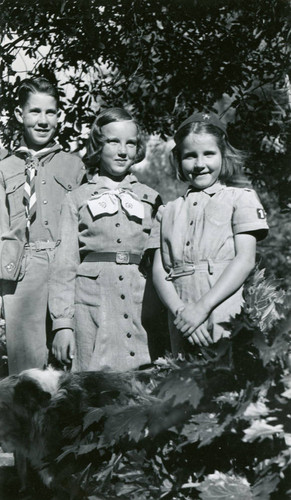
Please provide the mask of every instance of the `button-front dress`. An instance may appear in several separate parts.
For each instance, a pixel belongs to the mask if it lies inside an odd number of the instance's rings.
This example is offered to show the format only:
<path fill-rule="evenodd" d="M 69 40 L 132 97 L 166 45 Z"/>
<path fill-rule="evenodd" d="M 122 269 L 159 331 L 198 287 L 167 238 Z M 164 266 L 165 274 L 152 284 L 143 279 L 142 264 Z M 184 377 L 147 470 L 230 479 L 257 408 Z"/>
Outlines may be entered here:
<path fill-rule="evenodd" d="M 75 330 L 76 352 L 72 367 L 74 371 L 89 370 L 112 369 L 120 371 L 136 368 L 150 362 L 147 333 L 142 323 L 142 312 L 145 307 L 144 298 L 146 279 L 136 264 L 126 264 L 127 253 L 142 256 L 146 250 L 158 248 L 160 239 L 160 227 L 154 215 L 161 201 L 157 192 L 145 185 L 138 182 L 135 176 L 130 174 L 117 187 L 143 206 L 144 218 L 127 213 L 125 203 L 117 196 L 106 186 L 106 178 L 100 177 L 85 184 L 66 197 L 62 212 L 62 222 L 60 235 L 61 243 L 57 250 L 50 306 L 54 329 L 71 327 Z M 90 252 L 105 253 L 118 253 L 117 262 L 87 262 L 86 257 Z M 98 198 L 101 212 L 96 216 L 92 215 L 88 201 Z M 110 193 L 111 200 L 116 204 L 117 211 L 113 214 L 107 198 L 101 195 Z"/>
<path fill-rule="evenodd" d="M 228 187 L 218 182 L 201 192 L 189 187 L 185 195 L 167 204 L 162 214 L 161 229 L 161 249 L 163 264 L 169 274 L 167 279 L 171 279 L 179 296 L 185 304 L 196 302 L 212 288 L 224 270 L 235 257 L 234 235 L 241 233 L 253 233 L 259 240 L 266 236 L 268 228 L 264 210 L 258 197 L 254 190 L 246 188 Z M 215 342 L 222 336 L 229 336 L 229 332 L 220 323 L 225 322 L 241 310 L 242 300 L 242 286 L 238 291 L 214 309 L 205 323 Z M 191 345 L 183 341 L 181 333 L 177 331 L 173 323 L 174 317 L 170 313 L 169 318 L 171 344 L 173 355 L 183 351 Z"/>

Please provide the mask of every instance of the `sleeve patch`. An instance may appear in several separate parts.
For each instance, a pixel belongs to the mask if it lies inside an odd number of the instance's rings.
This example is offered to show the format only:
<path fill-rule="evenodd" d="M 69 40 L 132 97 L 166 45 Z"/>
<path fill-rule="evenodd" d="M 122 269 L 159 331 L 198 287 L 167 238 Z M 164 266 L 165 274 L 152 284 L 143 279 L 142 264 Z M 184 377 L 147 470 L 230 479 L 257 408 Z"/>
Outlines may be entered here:
<path fill-rule="evenodd" d="M 258 208 L 257 210 L 257 214 L 259 219 L 265 219 L 266 217 L 265 212 L 262 208 Z"/>

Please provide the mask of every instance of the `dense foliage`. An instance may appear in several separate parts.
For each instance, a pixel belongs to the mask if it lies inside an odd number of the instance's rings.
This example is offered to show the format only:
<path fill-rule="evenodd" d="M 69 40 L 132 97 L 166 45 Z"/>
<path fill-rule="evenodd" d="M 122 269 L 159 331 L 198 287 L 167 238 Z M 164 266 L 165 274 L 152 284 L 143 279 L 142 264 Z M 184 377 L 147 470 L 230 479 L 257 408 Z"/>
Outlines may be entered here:
<path fill-rule="evenodd" d="M 67 429 L 66 434 L 72 436 L 72 445 L 67 447 L 59 459 L 59 475 L 55 485 L 62 498 L 99 500 L 104 499 L 196 499 L 206 500 L 222 498 L 226 500 L 231 498 L 264 500 L 273 499 L 288 500 L 290 493 L 290 465 L 291 421 L 290 416 L 291 380 L 287 357 L 290 323 L 284 316 L 286 297 L 283 291 L 277 290 L 277 284 L 264 277 L 264 271 L 256 271 L 246 285 L 244 310 L 230 323 L 231 337 L 220 341 L 212 348 L 204 348 L 196 357 L 189 360 L 160 358 L 155 368 L 143 374 L 129 373 L 127 383 L 131 382 L 131 396 L 121 394 L 112 405 L 101 408 L 91 408 L 84 418 L 83 427 Z"/>
<path fill-rule="evenodd" d="M 132 110 L 147 132 L 160 132 L 164 136 L 171 136 L 177 124 L 194 109 L 216 108 L 227 121 L 233 120 L 228 131 L 234 144 L 252 152 L 253 158 L 249 165 L 251 174 L 261 182 L 266 177 L 266 185 L 277 192 L 285 204 L 288 190 L 288 154 L 287 147 L 290 130 L 289 106 L 290 98 L 288 34 L 289 36 L 289 4 L 284 0 L 180 0 L 13 0 L 0 0 L 0 31 L 2 40 L 0 69 L 2 118 L 2 132 L 8 145 L 11 140 L 15 124 L 7 121 L 15 104 L 15 86 L 22 76 L 13 63 L 19 51 L 36 61 L 31 74 L 41 74 L 57 80 L 63 88 L 63 106 L 66 113 L 66 120 L 60 138 L 66 146 L 74 138 L 82 145 L 86 134 L 84 126 L 90 124 L 100 108 L 113 105 L 122 105 Z"/>

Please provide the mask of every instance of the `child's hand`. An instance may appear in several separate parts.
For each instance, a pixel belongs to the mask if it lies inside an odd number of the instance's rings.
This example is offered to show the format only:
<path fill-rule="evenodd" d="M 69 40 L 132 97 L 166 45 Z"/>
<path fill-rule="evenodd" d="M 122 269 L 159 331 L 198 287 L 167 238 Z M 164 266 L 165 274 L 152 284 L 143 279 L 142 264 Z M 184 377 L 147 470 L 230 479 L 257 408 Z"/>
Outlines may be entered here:
<path fill-rule="evenodd" d="M 208 346 L 213 343 L 213 341 L 205 325 L 203 324 L 196 329 L 194 333 L 188 335 L 188 333 L 183 336 L 187 338 L 187 339 L 192 345 L 196 344 L 200 346 Z"/>
<path fill-rule="evenodd" d="M 65 328 L 67 329 L 62 329 L 57 332 L 54 338 L 52 345 L 52 352 L 57 360 L 63 363 L 70 363 L 74 357 L 75 351 L 75 342 L 73 330 Z"/>
<path fill-rule="evenodd" d="M 174 322 L 176 327 L 185 337 L 189 337 L 191 335 L 193 341 L 199 345 L 208 345 L 213 343 L 211 336 L 204 325 L 201 324 L 208 318 L 210 311 L 206 304 L 204 302 L 202 298 L 201 300 L 196 303 L 187 304 L 183 310 L 179 312 Z M 195 331 L 196 335 L 192 336 L 193 335 Z M 200 329 L 197 331 L 198 327 Z"/>

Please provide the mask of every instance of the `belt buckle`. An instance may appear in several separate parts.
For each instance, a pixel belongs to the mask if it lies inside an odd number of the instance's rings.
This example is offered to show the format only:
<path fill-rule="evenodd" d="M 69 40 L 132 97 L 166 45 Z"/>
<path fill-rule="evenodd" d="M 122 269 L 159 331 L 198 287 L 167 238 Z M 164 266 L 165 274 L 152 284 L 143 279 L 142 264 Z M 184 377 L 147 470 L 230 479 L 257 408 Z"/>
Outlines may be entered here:
<path fill-rule="evenodd" d="M 175 268 L 171 269 L 171 270 L 166 278 L 167 281 L 171 281 L 174 279 L 182 277 L 191 275 L 195 273 L 195 265 L 194 265 L 187 269 L 183 268 L 179 268 L 181 269 L 175 271 Z"/>
<path fill-rule="evenodd" d="M 117 252 L 116 255 L 116 263 L 119 264 L 129 264 L 129 252 Z"/>
<path fill-rule="evenodd" d="M 42 244 L 41 246 L 42 242 L 40 241 L 35 241 L 35 249 L 37 252 L 41 251 L 42 247 L 41 249 Z"/>

